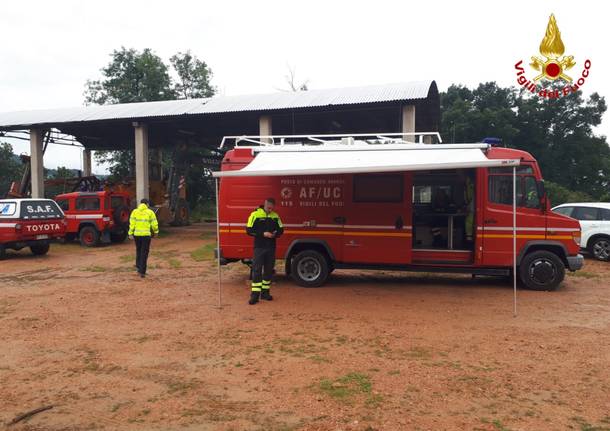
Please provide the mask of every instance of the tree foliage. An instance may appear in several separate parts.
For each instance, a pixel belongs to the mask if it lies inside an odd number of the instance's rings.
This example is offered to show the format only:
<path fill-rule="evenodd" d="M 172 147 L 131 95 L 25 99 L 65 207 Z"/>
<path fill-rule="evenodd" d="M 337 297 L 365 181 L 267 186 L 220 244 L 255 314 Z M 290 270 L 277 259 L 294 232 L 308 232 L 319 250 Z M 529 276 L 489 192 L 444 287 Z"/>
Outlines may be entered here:
<path fill-rule="evenodd" d="M 4 197 L 9 190 L 10 186 L 13 181 L 19 181 L 22 174 L 23 165 L 13 151 L 12 145 L 8 143 L 0 143 L 0 197 Z"/>
<path fill-rule="evenodd" d="M 70 169 L 63 166 L 58 166 L 56 169 L 52 170 L 49 176 L 50 178 L 55 179 L 60 179 L 71 178 L 75 176 L 73 170 Z"/>
<path fill-rule="evenodd" d="M 184 98 L 209 97 L 215 93 L 215 89 L 211 84 L 212 71 L 204 61 L 200 60 L 189 51 L 172 56 L 169 65 L 150 49 L 139 50 L 122 48 L 112 52 L 110 63 L 101 69 L 102 79 L 87 81 L 85 88 L 85 103 L 90 104 L 108 104 L 171 100 Z M 95 158 L 98 163 L 107 164 L 111 175 L 115 180 L 132 176 L 135 163 L 134 151 L 95 151 Z M 177 83 L 173 80 L 170 73 L 172 68 L 178 77 Z"/>
<path fill-rule="evenodd" d="M 174 89 L 179 98 L 189 99 L 192 98 L 204 98 L 213 96 L 215 92 L 215 88 L 210 83 L 212 72 L 205 62 L 200 60 L 192 55 L 190 49 L 184 53 L 180 52 L 170 58 L 170 62 L 178 77 L 178 82 L 175 84 Z"/>
<path fill-rule="evenodd" d="M 570 191 L 583 193 L 598 200 L 608 193 L 610 174 L 610 149 L 605 137 L 595 135 L 593 129 L 601 123 L 601 119 L 606 109 L 604 98 L 595 93 L 585 99 L 580 91 L 557 99 L 545 99 L 514 88 L 501 88 L 494 82 L 480 84 L 476 89 L 470 89 L 460 85 L 452 85 L 446 92 L 441 94 L 441 132 L 444 140 L 454 142 L 476 142 L 487 136 L 501 137 L 506 146 L 530 152 L 538 161 L 546 179 Z"/>
<path fill-rule="evenodd" d="M 167 66 L 159 56 L 149 49 L 145 49 L 141 52 L 134 49 L 127 49 L 123 47 L 119 50 L 112 51 L 110 64 L 101 69 L 103 78 L 99 80 L 92 80 L 86 82 L 85 98 L 87 104 L 110 104 L 168 100 L 175 99 L 176 95 Z"/>

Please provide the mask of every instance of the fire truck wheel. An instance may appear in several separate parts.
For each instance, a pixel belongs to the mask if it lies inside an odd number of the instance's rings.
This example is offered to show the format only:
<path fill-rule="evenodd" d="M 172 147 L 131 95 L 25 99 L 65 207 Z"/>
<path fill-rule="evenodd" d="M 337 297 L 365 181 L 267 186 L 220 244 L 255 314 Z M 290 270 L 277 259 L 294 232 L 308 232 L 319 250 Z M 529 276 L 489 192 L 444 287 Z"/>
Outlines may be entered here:
<path fill-rule="evenodd" d="M 520 279 L 526 288 L 531 290 L 546 291 L 555 290 L 563 280 L 565 275 L 565 266 L 561 259 L 555 254 L 549 251 L 539 250 L 541 251 L 535 251 L 525 256 L 520 265 L 519 270 Z"/>
<path fill-rule="evenodd" d="M 0 245 L 0 260 L 3 260 L 6 256 L 6 254 L 4 246 Z"/>
<path fill-rule="evenodd" d="M 50 248 L 50 246 L 47 242 L 47 244 L 40 244 L 34 245 L 30 247 L 32 254 L 37 255 L 43 255 L 47 254 Z"/>
<path fill-rule="evenodd" d="M 87 247 L 92 247 L 97 245 L 99 240 L 99 232 L 94 227 L 90 226 L 85 226 L 80 230 L 79 237 L 80 242 L 82 246 Z"/>
<path fill-rule="evenodd" d="M 308 287 L 318 287 L 325 283 L 329 274 L 329 265 L 326 257 L 317 251 L 313 250 L 305 250 L 295 255 L 291 260 L 291 275 L 295 282 L 301 286 Z"/>
<path fill-rule="evenodd" d="M 600 237 L 595 239 L 590 243 L 591 245 L 589 250 L 592 255 L 598 260 L 603 261 L 610 261 L 610 238 L 606 237 Z"/>

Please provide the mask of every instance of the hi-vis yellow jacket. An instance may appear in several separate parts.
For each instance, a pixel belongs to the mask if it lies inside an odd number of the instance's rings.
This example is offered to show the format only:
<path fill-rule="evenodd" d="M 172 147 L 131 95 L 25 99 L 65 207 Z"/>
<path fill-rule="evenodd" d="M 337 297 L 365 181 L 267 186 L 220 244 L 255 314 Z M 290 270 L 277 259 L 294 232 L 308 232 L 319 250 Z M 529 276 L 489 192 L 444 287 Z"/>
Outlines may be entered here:
<path fill-rule="evenodd" d="M 130 220 L 129 235 L 140 236 L 151 236 L 152 231 L 153 232 L 158 235 L 159 230 L 157 218 L 153 211 L 149 209 L 147 205 L 142 203 L 135 209 L 131 212 Z"/>

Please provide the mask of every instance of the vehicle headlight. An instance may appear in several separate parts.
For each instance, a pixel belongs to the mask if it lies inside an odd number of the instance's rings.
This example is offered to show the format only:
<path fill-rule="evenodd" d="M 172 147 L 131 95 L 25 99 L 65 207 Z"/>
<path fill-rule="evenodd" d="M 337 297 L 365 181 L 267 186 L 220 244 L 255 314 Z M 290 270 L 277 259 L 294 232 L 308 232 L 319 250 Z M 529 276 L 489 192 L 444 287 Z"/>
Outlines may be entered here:
<path fill-rule="evenodd" d="M 575 243 L 580 246 L 581 240 L 581 232 L 579 231 L 574 231 L 576 232 L 572 232 L 572 238 Z"/>

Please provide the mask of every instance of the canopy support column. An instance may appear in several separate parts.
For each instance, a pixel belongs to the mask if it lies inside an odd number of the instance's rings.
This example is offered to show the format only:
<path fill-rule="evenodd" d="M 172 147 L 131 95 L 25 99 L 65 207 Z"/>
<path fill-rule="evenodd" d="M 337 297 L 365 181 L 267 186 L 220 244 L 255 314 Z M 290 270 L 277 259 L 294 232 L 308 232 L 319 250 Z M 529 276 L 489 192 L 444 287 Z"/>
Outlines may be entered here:
<path fill-rule="evenodd" d="M 517 315 L 517 251 L 516 242 L 517 236 L 516 213 L 516 166 L 513 166 L 513 204 L 512 213 L 513 235 L 513 245 L 512 243 L 513 251 L 513 316 L 516 317 Z"/>
<path fill-rule="evenodd" d="M 219 178 L 215 178 L 215 186 L 216 208 L 216 231 L 217 245 L 216 249 L 217 261 L 217 272 L 218 278 L 217 282 L 218 294 L 218 307 L 221 308 L 222 306 L 222 290 L 221 267 L 221 260 L 220 235 L 220 229 L 219 206 Z"/>
<path fill-rule="evenodd" d="M 44 198 L 44 177 L 43 154 L 44 154 L 43 147 L 43 137 L 45 132 L 41 129 L 30 129 L 30 158 L 31 180 L 31 198 Z"/>
<path fill-rule="evenodd" d="M 87 177 L 92 175 L 92 154 L 91 150 L 85 149 L 83 153 L 83 176 Z"/>
<path fill-rule="evenodd" d="M 138 203 L 143 199 L 149 199 L 149 162 L 148 139 L 148 128 L 146 124 L 135 122 L 133 122 L 135 138 L 135 158 L 136 192 L 136 198 Z"/>
<path fill-rule="evenodd" d="M 271 115 L 261 115 L 259 118 L 259 135 L 263 136 L 267 136 L 272 135 L 272 119 Z M 267 141 L 265 142 L 271 143 L 271 139 L 264 139 L 261 141 Z"/>
<path fill-rule="evenodd" d="M 415 136 L 412 134 L 415 133 L 415 105 L 402 105 L 401 126 L 401 132 L 406 134 L 409 133 L 412 135 L 403 136 L 403 139 L 408 140 L 415 140 Z"/>

